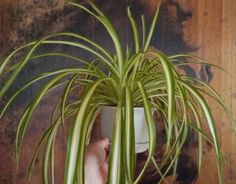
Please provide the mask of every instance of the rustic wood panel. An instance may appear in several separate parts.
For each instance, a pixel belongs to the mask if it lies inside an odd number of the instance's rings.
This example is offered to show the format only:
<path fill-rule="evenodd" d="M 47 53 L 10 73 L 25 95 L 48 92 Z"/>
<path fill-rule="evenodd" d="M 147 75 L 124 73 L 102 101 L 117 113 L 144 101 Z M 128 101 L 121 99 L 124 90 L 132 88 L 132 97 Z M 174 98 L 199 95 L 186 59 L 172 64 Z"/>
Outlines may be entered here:
<path fill-rule="evenodd" d="M 223 30 L 222 49 L 222 65 L 229 71 L 229 75 L 222 79 L 222 83 L 221 90 L 224 96 L 232 109 L 234 117 L 236 117 L 236 99 L 235 95 L 236 89 L 236 83 L 235 79 L 236 75 L 236 67 L 235 63 L 236 59 L 236 7 L 236 1 L 229 1 L 227 2 L 223 2 L 223 19 L 222 26 Z M 236 183 L 236 173 L 235 169 L 236 163 L 236 138 L 235 134 L 229 126 L 223 126 L 222 133 L 222 144 L 224 147 L 226 158 L 226 164 L 225 168 L 226 178 L 228 183 Z M 223 121 L 224 125 L 228 125 L 224 117 Z"/>
<path fill-rule="evenodd" d="M 219 1 L 210 0 L 206 1 L 202 0 L 196 0 L 192 1 L 188 1 L 188 6 L 193 14 L 192 20 L 186 23 L 186 38 L 188 42 L 198 47 L 197 51 L 195 53 L 205 58 L 212 63 L 220 66 L 225 69 L 228 73 L 221 72 L 213 69 L 213 78 L 211 83 L 220 93 L 226 101 L 226 102 L 232 110 L 235 118 L 235 88 L 236 84 L 235 77 L 235 68 L 236 70 L 235 62 L 236 58 L 235 53 L 236 49 L 235 45 L 236 41 L 236 34 L 235 30 L 236 26 L 236 2 L 233 0 L 224 1 L 217 0 Z M 222 151 L 225 160 L 223 166 L 223 171 L 226 184 L 236 184 L 235 174 L 236 172 L 235 166 L 236 166 L 235 160 L 236 156 L 235 151 L 236 145 L 235 134 L 230 123 L 219 107 L 209 101 L 213 110 L 214 117 L 216 121 L 218 132 L 221 138 Z M 218 183 L 216 166 L 215 165 L 214 154 L 212 149 L 206 149 L 205 154 L 203 170 L 197 183 L 202 184 L 209 184 Z"/>
<path fill-rule="evenodd" d="M 203 80 L 208 81 L 218 90 L 232 110 L 235 118 L 236 116 L 236 20 L 236 0 L 162 0 L 161 14 L 158 27 L 153 42 L 154 46 L 170 54 L 181 52 L 191 52 L 207 59 L 210 63 L 219 65 L 229 72 L 226 74 L 208 67 L 200 66 L 187 66 L 182 69 L 189 75 L 202 78 Z M 100 28 L 95 20 L 85 17 L 81 12 L 75 11 L 67 7 L 63 8 L 63 0 L 42 1 L 24 0 L 16 1 L 0 0 L 0 56 L 4 55 L 14 48 L 21 44 L 41 37 L 47 34 L 64 30 L 73 31 L 78 31 L 90 34 L 96 39 L 106 45 L 106 47 L 110 47 L 110 44 L 104 36 Z M 0 183 L 7 183 L 12 184 L 21 183 L 25 183 L 26 166 L 29 162 L 30 155 L 32 155 L 32 150 L 26 149 L 22 157 L 22 172 L 16 174 L 13 155 L 13 142 L 16 125 L 22 106 L 22 100 L 20 100 L 14 108 L 14 112 L 0 121 L 0 161 L 5 164 L 0 164 Z M 230 123 L 223 114 L 222 110 L 209 100 L 217 125 L 218 132 L 221 138 L 221 143 L 225 160 L 223 167 L 225 180 L 225 184 L 236 184 L 236 136 L 232 129 Z M 129 1 L 125 0 L 121 1 L 111 0 L 107 1 L 97 0 L 98 4 L 104 9 L 107 14 L 111 15 L 117 27 L 122 27 L 121 33 L 125 40 L 130 38 L 128 28 L 123 26 L 128 24 L 124 18 L 123 9 L 127 4 L 131 4 L 131 8 L 135 11 L 135 14 L 144 13 L 149 19 L 155 11 L 155 7 L 158 1 L 154 0 L 147 0 Z M 204 151 L 204 164 L 202 172 L 196 182 L 200 184 L 217 184 L 218 180 L 213 149 L 208 145 Z M 41 107 L 39 108 L 30 131 L 27 135 L 30 139 L 24 144 L 26 148 L 35 146 L 35 141 L 45 126 L 46 119 L 49 119 L 47 112 L 51 110 L 48 103 L 43 103 Z M 194 180 L 196 173 L 180 173 L 179 183 L 188 184 Z M 31 182 L 35 184 L 40 183 L 41 171 L 39 170 L 40 162 L 38 162 Z M 65 145 L 61 139 L 59 139 L 60 145 L 57 150 L 59 160 L 63 160 Z M 62 183 L 61 180 L 63 170 L 63 166 L 59 162 L 57 166 L 59 173 L 57 183 Z M 189 170 L 195 166 L 192 162 L 194 155 L 192 158 L 185 155 L 182 163 L 186 163 L 186 157 L 190 164 Z M 191 145 L 186 149 L 190 156 L 194 149 Z M 37 65 L 30 68 L 31 73 L 36 72 L 42 68 L 35 69 Z M 151 184 L 151 179 L 145 182 Z"/>

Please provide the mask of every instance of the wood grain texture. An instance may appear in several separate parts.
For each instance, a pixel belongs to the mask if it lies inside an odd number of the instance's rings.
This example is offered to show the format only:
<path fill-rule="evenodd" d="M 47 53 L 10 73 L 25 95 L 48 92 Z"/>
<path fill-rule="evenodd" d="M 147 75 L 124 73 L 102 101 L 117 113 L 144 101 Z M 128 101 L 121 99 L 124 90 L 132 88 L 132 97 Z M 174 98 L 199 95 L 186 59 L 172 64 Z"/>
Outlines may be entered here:
<path fill-rule="evenodd" d="M 235 118 L 235 88 L 236 84 L 235 77 L 235 71 L 236 67 L 235 65 L 236 57 L 235 52 L 236 34 L 235 30 L 236 26 L 236 2 L 233 0 L 224 1 L 216 0 L 218 1 L 210 0 L 206 1 L 202 0 L 193 0 L 188 2 L 188 6 L 193 14 L 192 20 L 186 23 L 185 27 L 186 35 L 186 41 L 198 47 L 198 50 L 194 53 L 207 59 L 210 63 L 218 65 L 225 69 L 228 73 L 221 72 L 213 69 L 213 78 L 211 83 L 220 93 L 232 111 Z M 222 150 L 224 157 L 223 171 L 226 184 L 236 184 L 235 175 L 236 171 L 235 167 L 236 165 L 235 160 L 236 156 L 235 152 L 236 144 L 235 133 L 233 132 L 231 124 L 223 113 L 223 111 L 209 100 L 209 102 L 213 110 L 213 114 L 217 125 L 218 133 L 221 139 Z M 205 149 L 203 168 L 197 183 L 202 184 L 209 184 L 218 183 L 214 154 L 212 149 Z"/>
<path fill-rule="evenodd" d="M 236 0 L 162 0 L 161 14 L 153 43 L 158 48 L 170 54 L 181 52 L 193 53 L 203 57 L 209 62 L 220 66 L 225 69 L 228 73 L 221 72 L 212 68 L 202 66 L 190 65 L 181 69 L 189 75 L 208 81 L 218 90 L 232 110 L 234 117 L 236 117 L 236 4 Z M 6 55 L 10 51 L 21 44 L 41 37 L 50 33 L 67 30 L 85 33 L 103 43 L 108 49 L 111 45 L 106 38 L 95 20 L 89 18 L 80 12 L 74 11 L 67 7 L 63 7 L 63 0 L 58 1 L 52 0 L 49 1 L 25 0 L 16 1 L 0 0 L 0 57 Z M 17 122 L 23 105 L 21 99 L 14 108 L 14 112 L 0 120 L 0 161 L 4 164 L 0 164 L 0 183 L 15 184 L 22 183 L 26 183 L 25 177 L 27 165 L 31 157 L 32 153 L 32 149 L 26 149 L 22 156 L 22 172 L 16 174 L 13 155 L 13 142 Z M 229 121 L 221 109 L 209 100 L 215 118 L 225 160 L 223 166 L 223 171 L 225 180 L 225 184 L 236 184 L 236 136 Z M 98 4 L 103 8 L 108 15 L 111 15 L 116 27 L 119 27 L 124 40 L 130 39 L 130 33 L 127 27 L 127 22 L 124 18 L 123 9 L 127 4 L 132 4 L 131 8 L 135 11 L 135 15 L 141 12 L 150 18 L 155 11 L 155 7 L 158 1 L 152 0 L 123 1 L 109 0 L 105 1 L 97 0 Z M 204 152 L 204 159 L 202 171 L 197 181 L 192 182 L 196 176 L 188 178 L 190 174 L 183 170 L 179 183 L 186 184 L 194 183 L 201 184 L 218 184 L 218 179 L 214 151 L 207 143 Z M 31 148 L 35 146 L 35 141 L 39 136 L 40 132 L 45 129 L 47 119 L 49 119 L 48 112 L 51 110 L 50 103 L 44 102 L 37 111 L 27 136 L 29 138 L 24 144 L 25 148 Z M 190 140 L 190 145 L 186 149 L 187 154 L 183 156 L 183 163 L 188 160 L 189 169 L 195 166 L 192 162 L 195 157 L 193 144 Z M 56 148 L 58 160 L 62 161 L 64 157 L 65 144 L 61 138 L 58 138 L 59 146 Z M 40 162 L 37 162 L 37 166 L 33 175 L 32 183 L 36 184 L 40 184 L 41 171 L 39 170 Z M 63 169 L 63 164 L 57 161 L 58 175 L 57 183 L 62 183 Z M 27 74 L 36 72 L 42 70 L 36 65 L 30 68 Z M 99 137 L 99 121 L 94 132 L 95 137 Z M 36 89 L 32 89 L 26 94 L 30 94 Z M 152 184 L 147 178 L 145 183 Z"/>

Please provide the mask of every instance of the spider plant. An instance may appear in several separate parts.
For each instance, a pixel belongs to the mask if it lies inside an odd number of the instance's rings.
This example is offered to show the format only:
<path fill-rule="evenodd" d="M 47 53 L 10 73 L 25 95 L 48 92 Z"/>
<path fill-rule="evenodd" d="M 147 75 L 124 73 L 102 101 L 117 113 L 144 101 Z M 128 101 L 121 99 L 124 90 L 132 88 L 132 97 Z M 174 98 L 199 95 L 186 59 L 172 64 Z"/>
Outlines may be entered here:
<path fill-rule="evenodd" d="M 174 65 L 174 61 L 184 61 L 190 57 L 196 64 L 207 64 L 201 59 L 195 56 L 184 54 L 168 56 L 162 52 L 150 47 L 150 43 L 157 22 L 159 11 L 159 5 L 156 11 L 148 31 L 145 25 L 145 18 L 141 16 L 142 27 L 140 31 L 128 6 L 127 14 L 133 34 L 133 48 L 127 43 L 127 47 L 123 48 L 118 34 L 112 23 L 96 5 L 90 1 L 86 4 L 79 4 L 69 1 L 68 4 L 83 10 L 96 19 L 103 25 L 114 44 L 115 53 L 110 52 L 94 41 L 77 33 L 63 32 L 49 35 L 39 40 L 23 45 L 15 50 L 0 63 L 0 74 L 10 73 L 6 82 L 0 90 L 0 100 L 4 97 L 21 71 L 32 61 L 49 57 L 61 57 L 72 62 L 82 64 L 79 66 L 69 67 L 40 74 L 20 87 L 6 102 L 1 111 L 0 119 L 17 96 L 33 84 L 45 79 L 48 79 L 29 103 L 25 109 L 19 121 L 16 134 L 15 147 L 16 158 L 18 162 L 24 137 L 35 109 L 47 94 L 55 89 L 63 87 L 63 94 L 53 110 L 51 121 L 39 140 L 29 167 L 29 179 L 32 173 L 38 153 L 42 148 L 44 153 L 42 168 L 42 183 L 54 183 L 54 148 L 59 128 L 65 126 L 68 118 L 73 119 L 68 137 L 67 152 L 64 174 L 64 183 L 69 184 L 75 183 L 84 184 L 84 159 L 85 149 L 90 140 L 91 132 L 94 122 L 99 113 L 104 106 L 116 106 L 115 124 L 109 158 L 108 184 L 129 183 L 139 183 L 148 165 L 152 163 L 157 169 L 162 181 L 171 169 L 175 173 L 179 157 L 188 134 L 189 130 L 195 130 L 198 136 L 198 166 L 200 172 L 204 139 L 209 141 L 214 148 L 220 183 L 222 182 L 221 162 L 222 158 L 217 133 L 211 111 L 204 97 L 208 96 L 225 109 L 226 113 L 230 114 L 223 101 L 213 87 L 203 81 L 178 73 L 177 66 L 189 64 L 184 62 Z M 137 105 L 144 108 L 149 137 L 148 155 L 145 164 L 140 173 L 135 174 L 136 157 L 134 149 L 134 133 L 133 110 Z M 156 129 L 152 112 L 154 108 L 162 118 L 167 136 L 164 151 L 164 155 L 160 163 L 156 163 L 153 156 L 156 149 Z M 94 57 L 92 61 L 81 58 L 78 53 L 73 55 L 62 51 L 58 52 L 38 52 L 39 48 L 46 45 L 56 46 L 63 45 L 90 53 Z M 70 98 L 75 90 L 82 90 L 82 94 L 78 99 L 71 101 Z M 14 56 L 20 52 L 27 49 L 27 51 L 18 61 L 14 61 Z M 203 123 L 207 124 L 210 134 L 206 133 L 203 127 Z M 167 165 L 167 169 L 162 169 Z"/>

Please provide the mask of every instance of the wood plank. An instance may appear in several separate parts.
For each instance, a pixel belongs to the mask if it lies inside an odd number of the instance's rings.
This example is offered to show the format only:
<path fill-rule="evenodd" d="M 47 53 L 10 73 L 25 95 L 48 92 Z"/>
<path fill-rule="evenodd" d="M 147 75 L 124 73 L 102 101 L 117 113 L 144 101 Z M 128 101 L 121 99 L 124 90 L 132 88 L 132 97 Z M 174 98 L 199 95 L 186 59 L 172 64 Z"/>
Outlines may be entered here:
<path fill-rule="evenodd" d="M 233 116 L 236 117 L 236 75 L 236 1 L 232 1 L 231 14 L 231 24 L 230 26 L 232 34 L 231 41 L 232 47 L 231 59 L 232 59 L 230 63 L 231 63 L 231 69 L 232 67 L 231 74 L 231 79 L 228 81 L 231 81 L 231 95 L 230 95 L 232 103 L 232 108 Z M 231 140 L 232 140 L 231 145 L 231 156 L 232 160 L 230 163 L 230 179 L 231 183 L 236 183 L 236 168 L 235 170 L 236 162 L 236 134 L 235 131 L 232 135 Z M 226 47 L 225 49 L 227 49 Z"/>
<path fill-rule="evenodd" d="M 233 74 L 233 70 L 235 70 L 235 56 L 233 56 L 233 54 L 234 50 L 233 45 L 236 40 L 235 35 L 233 28 L 234 26 L 235 28 L 235 20 L 236 16 L 232 13 L 236 11 L 235 10 L 233 5 L 236 1 L 224 1 L 223 4 L 223 25 L 222 23 L 223 30 L 223 34 L 222 55 L 223 67 L 230 73 L 222 79 L 224 83 L 222 87 L 223 96 L 226 100 L 233 112 L 235 111 L 235 108 L 233 108 L 235 105 L 235 101 L 233 102 L 232 90 L 233 83 L 235 86 L 235 80 L 232 78 L 236 76 Z M 224 171 L 226 182 L 227 183 L 236 183 L 234 175 L 235 175 L 235 162 L 232 161 L 235 160 L 233 153 L 234 147 L 236 146 L 235 142 L 236 140 L 234 136 L 234 134 L 230 125 L 229 122 L 226 121 L 226 117 L 224 115 L 223 120 L 224 125 L 222 128 L 223 137 L 222 135 L 223 148 L 223 152 L 225 156 L 226 161 L 224 167 Z M 235 118 L 235 114 L 234 112 L 234 116 Z"/>
<path fill-rule="evenodd" d="M 226 101 L 226 102 L 232 110 L 235 118 L 236 109 L 235 108 L 236 103 L 235 100 L 236 96 L 235 89 L 235 74 L 236 72 L 235 59 L 236 46 L 235 48 L 236 36 L 236 32 L 235 28 L 236 24 L 236 8 L 235 6 L 236 2 L 232 0 L 225 1 L 221 0 L 216 1 L 210 0 L 206 1 L 202 0 L 191 0 L 187 7 L 193 14 L 192 20 L 185 23 L 185 40 L 192 45 L 200 48 L 194 53 L 207 59 L 210 63 L 218 65 L 228 71 L 228 75 L 215 70 L 211 70 L 213 73 L 213 79 L 211 83 L 220 93 Z M 235 135 L 232 130 L 232 126 L 223 113 L 222 109 L 217 106 L 209 100 L 208 102 L 210 103 L 213 110 L 213 114 L 217 124 L 217 127 L 221 141 L 222 148 L 225 160 L 223 166 L 223 171 L 226 184 L 231 184 L 236 183 L 235 178 L 235 164 L 236 157 L 235 153 L 236 146 L 235 141 L 236 143 Z M 205 149 L 204 167 L 197 183 L 211 184 L 218 183 L 217 176 L 217 172 L 215 164 L 215 159 L 213 149 Z"/>

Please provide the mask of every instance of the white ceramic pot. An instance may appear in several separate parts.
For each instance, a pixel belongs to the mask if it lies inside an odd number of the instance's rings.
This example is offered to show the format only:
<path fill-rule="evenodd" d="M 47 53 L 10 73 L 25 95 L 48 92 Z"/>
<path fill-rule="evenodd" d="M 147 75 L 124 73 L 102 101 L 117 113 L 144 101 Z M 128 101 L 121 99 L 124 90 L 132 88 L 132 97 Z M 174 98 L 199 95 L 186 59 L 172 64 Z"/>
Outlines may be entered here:
<path fill-rule="evenodd" d="M 147 150 L 149 141 L 147 124 L 146 123 L 144 109 L 141 107 L 136 107 L 138 108 L 134 108 L 134 118 L 135 138 L 135 152 L 138 153 L 139 153 L 143 152 Z M 115 118 L 116 108 L 117 107 L 106 106 L 105 108 L 104 106 L 101 112 L 101 129 L 102 137 L 107 137 L 111 140 L 112 138 L 113 126 Z"/>

